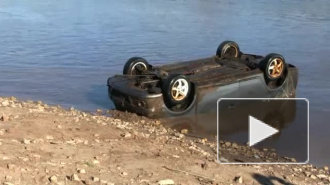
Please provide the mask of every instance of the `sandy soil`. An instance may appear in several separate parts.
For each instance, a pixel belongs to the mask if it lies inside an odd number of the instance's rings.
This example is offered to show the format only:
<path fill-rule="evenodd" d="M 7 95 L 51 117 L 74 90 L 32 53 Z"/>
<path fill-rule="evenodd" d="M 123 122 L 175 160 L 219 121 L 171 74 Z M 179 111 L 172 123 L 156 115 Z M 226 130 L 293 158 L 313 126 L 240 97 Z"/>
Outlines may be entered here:
<path fill-rule="evenodd" d="M 219 164 L 216 160 L 216 143 L 201 139 L 186 138 L 185 134 L 163 127 L 160 121 L 148 119 L 132 114 L 115 111 L 109 112 L 113 117 L 105 116 L 101 109 L 92 114 L 72 109 L 66 110 L 58 106 L 51 106 L 38 102 L 29 101 L 23 102 L 12 98 L 0 98 L 0 182 L 7 185 L 14 184 L 183 184 L 187 185 L 202 184 L 329 184 L 329 172 L 327 167 L 317 168 L 310 165 L 229 165 Z M 245 147 L 223 142 L 225 158 L 238 153 L 242 156 L 245 152 L 237 152 Z M 292 160 L 288 159 L 278 158 L 278 160 Z M 253 151 L 261 153 L 263 151 Z"/>

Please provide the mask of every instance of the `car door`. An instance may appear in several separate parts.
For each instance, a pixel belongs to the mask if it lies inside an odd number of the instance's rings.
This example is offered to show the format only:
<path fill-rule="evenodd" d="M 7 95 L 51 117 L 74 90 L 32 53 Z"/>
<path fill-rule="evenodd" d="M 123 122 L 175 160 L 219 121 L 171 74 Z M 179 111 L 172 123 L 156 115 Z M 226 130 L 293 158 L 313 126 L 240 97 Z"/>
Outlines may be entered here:
<path fill-rule="evenodd" d="M 242 98 L 267 98 L 269 95 L 267 87 L 264 84 L 263 79 L 258 76 L 253 76 L 255 77 L 252 77 L 240 80 L 239 85 L 239 97 Z"/>
<path fill-rule="evenodd" d="M 223 84 L 206 88 L 201 88 L 198 94 L 198 101 L 196 111 L 196 125 L 199 125 L 206 133 L 210 133 L 215 134 L 217 131 L 217 101 L 221 98 L 237 98 L 239 95 L 239 85 L 238 81 L 233 83 L 227 84 L 223 85 Z M 223 110 L 224 109 L 236 106 L 231 102 L 227 101 L 220 103 L 219 111 Z"/>
<path fill-rule="evenodd" d="M 221 98 L 238 98 L 239 96 L 239 84 L 238 82 L 234 82 L 229 84 L 213 86 L 212 87 L 204 88 L 200 89 L 199 93 L 198 94 L 198 100 L 197 109 L 196 111 L 198 114 L 203 113 L 216 112 L 217 110 L 217 101 Z M 224 104 L 220 104 L 225 107 L 234 106 L 229 103 L 228 103 Z"/>

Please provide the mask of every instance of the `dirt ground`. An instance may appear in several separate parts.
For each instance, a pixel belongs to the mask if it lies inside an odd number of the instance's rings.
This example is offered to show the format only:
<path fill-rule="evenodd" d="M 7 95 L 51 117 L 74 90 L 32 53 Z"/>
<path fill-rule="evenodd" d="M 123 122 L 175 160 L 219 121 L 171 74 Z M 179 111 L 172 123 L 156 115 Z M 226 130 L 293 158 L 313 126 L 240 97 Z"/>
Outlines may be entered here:
<path fill-rule="evenodd" d="M 24 102 L 11 98 L 0 98 L 0 182 L 7 185 L 16 184 L 116 184 L 180 184 L 184 185 L 207 184 L 329 184 L 329 171 L 328 167 L 318 168 L 311 165 L 233 165 L 219 164 L 216 159 L 216 143 L 201 139 L 193 139 L 188 137 L 183 133 L 166 128 L 157 120 L 148 119 L 132 114 L 115 111 L 111 112 L 112 117 L 107 116 L 99 109 L 92 114 L 72 109 L 66 110 L 58 106 L 50 106 L 40 102 L 28 101 Z M 230 158 L 231 151 L 237 151 L 238 147 L 234 144 L 223 143 L 227 147 L 226 155 Z"/>

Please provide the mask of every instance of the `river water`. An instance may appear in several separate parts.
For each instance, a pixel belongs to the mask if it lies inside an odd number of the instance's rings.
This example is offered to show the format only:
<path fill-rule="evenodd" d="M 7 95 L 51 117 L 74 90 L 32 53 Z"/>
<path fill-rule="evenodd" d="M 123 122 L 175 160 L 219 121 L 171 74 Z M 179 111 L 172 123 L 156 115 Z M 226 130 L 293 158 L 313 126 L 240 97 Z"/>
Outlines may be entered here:
<path fill-rule="evenodd" d="M 275 51 L 285 56 L 287 62 L 298 66 L 300 72 L 297 97 L 308 98 L 310 102 L 310 156 L 312 164 L 323 165 L 330 165 L 330 122 L 330 98 L 330 81 L 328 75 L 330 70 L 329 59 L 330 43 L 330 1 L 324 0 L 313 1 L 309 0 L 272 1 L 260 0 L 241 1 L 217 0 L 154 0 L 122 0 L 118 1 L 106 0 L 36 0 L 32 1 L 0 0 L 0 96 L 16 96 L 22 99 L 41 100 L 50 104 L 59 104 L 66 107 L 74 107 L 84 110 L 95 110 L 95 108 L 113 108 L 107 96 L 106 81 L 109 76 L 122 72 L 123 63 L 130 57 L 135 56 L 144 57 L 153 64 L 162 64 L 167 62 L 194 59 L 213 55 L 219 43 L 227 39 L 237 41 L 243 52 L 264 55 Z"/>

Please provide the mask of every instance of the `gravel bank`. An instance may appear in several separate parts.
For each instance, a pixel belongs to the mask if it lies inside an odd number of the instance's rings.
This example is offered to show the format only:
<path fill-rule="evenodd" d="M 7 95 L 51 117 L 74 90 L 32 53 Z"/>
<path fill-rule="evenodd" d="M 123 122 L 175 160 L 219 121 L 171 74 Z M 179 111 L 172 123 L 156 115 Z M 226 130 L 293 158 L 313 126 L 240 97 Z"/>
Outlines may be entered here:
<path fill-rule="evenodd" d="M 2 97 L 0 101 L 0 182 L 7 185 L 14 184 L 146 184 L 268 184 L 329 184 L 329 171 L 328 167 L 318 168 L 311 165 L 229 165 L 219 164 L 216 160 L 216 143 L 201 138 L 190 138 L 186 136 L 187 131 L 177 131 L 163 127 L 160 121 L 149 119 L 132 114 L 115 111 L 108 111 L 113 117 L 108 116 L 101 110 L 97 110 L 93 113 L 82 112 L 73 108 L 67 110 L 60 107 L 47 105 L 39 101 L 20 101 L 13 97 L 6 98 Z M 222 150 L 222 160 L 244 160 L 258 155 L 259 159 L 265 160 L 291 161 L 295 159 L 279 157 L 274 151 L 269 150 L 261 151 L 248 149 L 244 146 L 240 146 L 235 143 L 221 142 Z"/>

